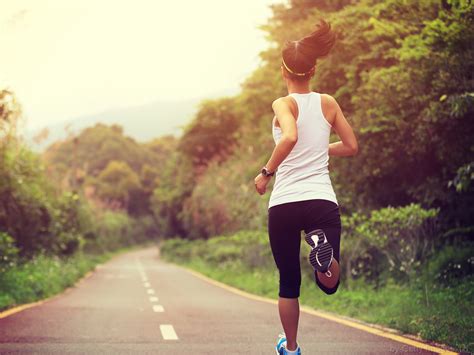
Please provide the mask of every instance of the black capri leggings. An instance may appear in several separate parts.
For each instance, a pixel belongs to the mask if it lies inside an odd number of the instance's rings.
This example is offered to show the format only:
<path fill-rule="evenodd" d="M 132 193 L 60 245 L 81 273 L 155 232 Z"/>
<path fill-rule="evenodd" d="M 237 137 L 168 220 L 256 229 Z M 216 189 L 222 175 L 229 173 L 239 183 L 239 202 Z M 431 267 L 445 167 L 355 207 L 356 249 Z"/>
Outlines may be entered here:
<path fill-rule="evenodd" d="M 334 257 L 339 263 L 340 246 L 341 224 L 339 209 L 338 205 L 332 201 L 320 199 L 309 200 L 286 203 L 270 207 L 268 213 L 268 228 L 270 245 L 276 265 L 279 271 L 279 296 L 286 298 L 298 298 L 300 294 L 301 277 L 300 260 L 301 229 L 307 233 L 315 229 L 322 229 L 326 236 L 334 251 Z M 335 292 L 339 283 L 332 289 L 327 289 L 319 283 L 316 276 L 316 281 L 321 289 L 326 293 L 331 294 Z"/>

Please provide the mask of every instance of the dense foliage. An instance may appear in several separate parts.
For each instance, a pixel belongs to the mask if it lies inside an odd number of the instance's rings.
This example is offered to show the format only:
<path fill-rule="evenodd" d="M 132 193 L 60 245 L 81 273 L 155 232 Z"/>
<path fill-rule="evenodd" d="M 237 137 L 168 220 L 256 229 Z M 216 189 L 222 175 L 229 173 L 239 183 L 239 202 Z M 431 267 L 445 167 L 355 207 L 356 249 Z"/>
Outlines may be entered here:
<path fill-rule="evenodd" d="M 89 202 L 78 185 L 67 183 L 62 186 L 55 177 L 54 169 L 61 165 L 50 164 L 46 165 L 39 155 L 31 151 L 18 135 L 18 124 L 21 117 L 21 109 L 12 92 L 4 90 L 0 92 L 0 268 L 2 274 L 10 267 L 41 254 L 54 255 L 64 257 L 72 255 L 80 250 L 98 253 L 143 241 L 149 238 L 153 223 L 148 215 L 135 219 L 123 211 L 114 211 L 98 208 Z M 116 169 L 113 161 L 108 163 L 98 180 L 115 184 L 120 179 L 122 191 L 127 197 L 135 191 L 131 187 L 139 187 L 139 182 L 129 186 L 124 182 L 132 172 L 121 165 Z M 116 178 L 114 170 L 123 173 Z"/>
<path fill-rule="evenodd" d="M 61 142 L 56 142 L 48 148 L 44 155 L 49 168 L 48 174 L 57 180 L 62 180 L 64 187 L 74 189 L 86 189 L 90 198 L 98 198 L 105 207 L 124 209 L 132 216 L 146 215 L 150 213 L 149 199 L 151 195 L 154 181 L 158 176 L 158 166 L 164 160 L 169 148 L 158 139 L 147 144 L 139 144 L 133 139 L 124 135 L 121 127 L 117 125 L 107 126 L 100 123 L 84 130 L 79 134 Z M 165 137 L 161 140 L 166 142 L 173 141 L 172 137 Z"/>
<path fill-rule="evenodd" d="M 273 45 L 261 53 L 262 65 L 243 83 L 241 94 L 235 97 L 205 103 L 178 144 L 181 148 L 172 158 L 171 175 L 183 175 L 182 170 L 191 168 L 177 162 L 188 161 L 193 163 L 194 175 L 186 180 L 162 180 L 156 189 L 174 195 L 173 209 L 181 211 L 166 234 L 199 237 L 234 232 L 242 228 L 259 228 L 265 225 L 265 207 L 268 197 L 261 198 L 253 192 L 252 179 L 267 160 L 273 146 L 270 130 L 272 100 L 287 93 L 280 75 L 280 49 L 285 40 L 300 38 L 322 17 L 331 22 L 338 35 L 338 41 L 332 53 L 318 64 L 312 89 L 334 95 L 356 131 L 361 146 L 357 158 L 331 158 L 331 175 L 343 211 L 348 214 L 391 206 L 402 206 L 415 202 L 426 208 L 439 208 L 440 228 L 445 231 L 451 230 L 460 238 L 469 237 L 473 202 L 470 167 L 473 162 L 473 130 L 472 115 L 474 107 L 473 78 L 474 54 L 472 46 L 474 33 L 472 4 L 465 1 L 336 1 L 292 1 L 290 6 L 280 5 L 273 6 L 274 15 L 263 28 Z"/>

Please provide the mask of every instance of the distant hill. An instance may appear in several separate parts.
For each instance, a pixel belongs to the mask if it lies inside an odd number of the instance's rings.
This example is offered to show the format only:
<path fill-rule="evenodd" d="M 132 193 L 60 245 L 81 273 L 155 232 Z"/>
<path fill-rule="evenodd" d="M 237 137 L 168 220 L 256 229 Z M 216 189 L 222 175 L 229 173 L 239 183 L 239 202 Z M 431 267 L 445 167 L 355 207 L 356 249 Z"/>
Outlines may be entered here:
<path fill-rule="evenodd" d="M 198 104 L 205 98 L 194 98 L 181 101 L 157 101 L 142 105 L 119 109 L 113 109 L 95 114 L 82 116 L 70 119 L 41 128 L 35 129 L 27 129 L 25 132 L 25 138 L 33 150 L 42 151 L 52 143 L 56 141 L 65 139 L 68 135 L 68 131 L 78 133 L 85 128 L 92 126 L 99 122 L 110 125 L 114 123 L 122 126 L 125 134 L 140 142 L 148 141 L 154 138 L 165 135 L 172 135 L 179 136 L 184 126 L 191 121 L 198 107 Z M 49 131 L 47 137 L 38 144 L 33 141 L 33 138 L 46 128 Z M 216 97 L 235 94 L 229 90 L 210 95 Z"/>

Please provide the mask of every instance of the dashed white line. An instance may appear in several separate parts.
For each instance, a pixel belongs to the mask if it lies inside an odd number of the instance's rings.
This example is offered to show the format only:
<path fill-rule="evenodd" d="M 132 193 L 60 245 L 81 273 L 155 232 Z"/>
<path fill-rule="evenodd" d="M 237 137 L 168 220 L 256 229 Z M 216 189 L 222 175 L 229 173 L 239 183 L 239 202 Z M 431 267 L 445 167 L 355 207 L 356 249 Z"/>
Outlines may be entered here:
<path fill-rule="evenodd" d="M 162 305 L 153 305 L 153 311 L 156 312 L 164 312 L 164 309 Z"/>
<path fill-rule="evenodd" d="M 177 340 L 178 338 L 178 337 L 172 325 L 160 325 L 160 329 L 162 336 L 164 340 Z"/>
<path fill-rule="evenodd" d="M 178 337 L 175 331 L 173 326 L 169 324 L 163 324 L 165 325 L 160 325 L 160 329 L 162 336 L 164 340 L 178 340 Z M 149 282 L 146 274 L 141 263 L 137 260 L 137 267 L 142 279 L 144 283 L 144 287 L 147 288 L 147 294 L 155 294 L 154 289 L 150 288 L 152 286 Z M 157 304 L 152 306 L 154 312 L 164 312 L 164 306 Z M 149 297 L 150 302 L 155 303 L 153 302 L 158 302 L 158 297 L 154 296 Z"/>

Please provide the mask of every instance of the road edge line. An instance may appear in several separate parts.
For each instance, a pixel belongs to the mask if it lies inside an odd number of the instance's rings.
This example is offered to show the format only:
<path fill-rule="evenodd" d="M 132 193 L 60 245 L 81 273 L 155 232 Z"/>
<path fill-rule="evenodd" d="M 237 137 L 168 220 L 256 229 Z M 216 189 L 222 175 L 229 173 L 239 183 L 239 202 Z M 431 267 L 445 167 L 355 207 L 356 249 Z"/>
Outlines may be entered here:
<path fill-rule="evenodd" d="M 352 320 L 310 308 L 306 306 L 301 306 L 299 311 L 315 316 L 327 319 L 350 327 L 365 331 L 372 334 L 386 338 L 421 349 L 445 355 L 456 355 L 460 353 L 425 343 L 423 340 L 415 340 L 398 334 L 394 334 L 399 331 L 391 329 L 383 330 L 371 325 L 363 323 L 359 321 Z M 184 266 L 172 263 L 176 266 L 211 284 L 247 298 L 276 305 L 279 304 L 277 300 L 272 299 L 247 292 L 213 279 L 203 274 Z"/>

